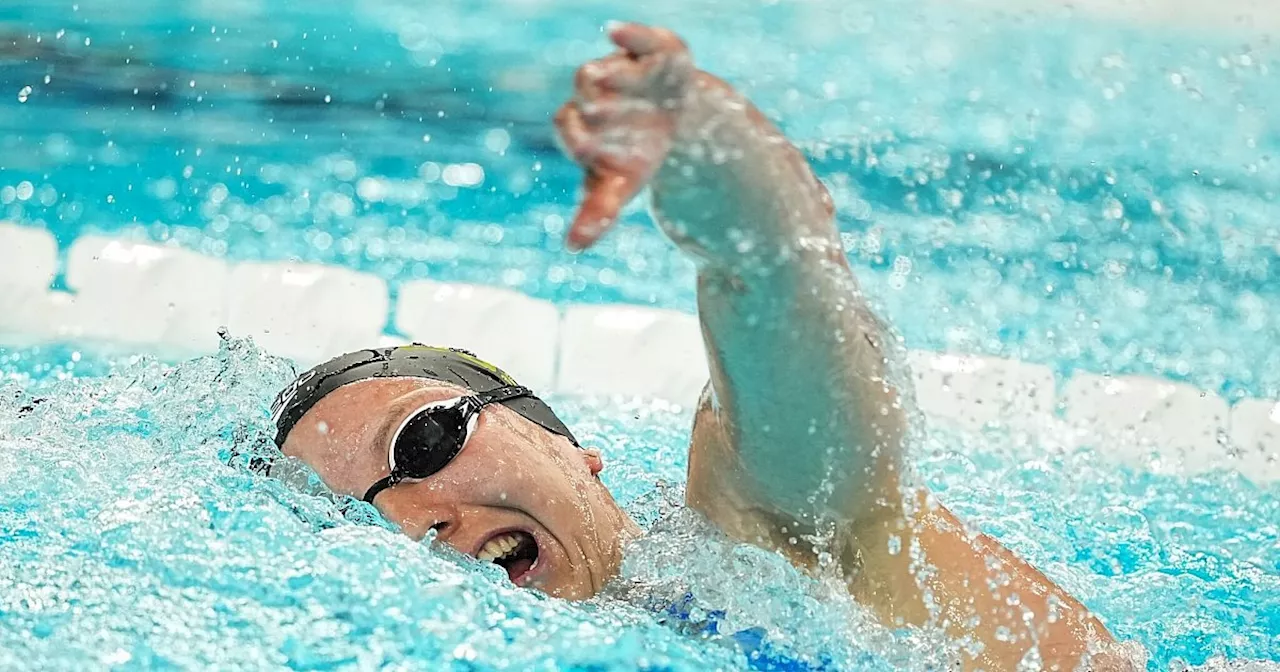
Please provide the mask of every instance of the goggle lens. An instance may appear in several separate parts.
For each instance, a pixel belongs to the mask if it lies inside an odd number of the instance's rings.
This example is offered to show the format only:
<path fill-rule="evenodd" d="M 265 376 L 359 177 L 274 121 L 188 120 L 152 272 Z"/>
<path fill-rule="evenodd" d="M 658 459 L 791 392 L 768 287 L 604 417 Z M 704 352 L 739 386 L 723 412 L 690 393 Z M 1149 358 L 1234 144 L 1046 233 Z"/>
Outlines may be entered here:
<path fill-rule="evenodd" d="M 459 406 L 441 408 L 425 409 L 413 417 L 404 427 L 394 443 L 395 469 L 404 478 L 422 479 L 439 472 L 460 452 L 466 440 L 468 419 Z"/>
<path fill-rule="evenodd" d="M 399 429 L 393 438 L 389 456 L 390 475 L 380 480 L 369 488 L 363 499 L 370 503 L 383 490 L 407 479 L 421 480 L 438 473 L 461 452 L 473 429 L 472 421 L 485 405 L 504 402 L 521 397 L 531 397 L 532 393 L 525 387 L 509 386 L 474 395 L 427 405 L 411 416 Z"/>

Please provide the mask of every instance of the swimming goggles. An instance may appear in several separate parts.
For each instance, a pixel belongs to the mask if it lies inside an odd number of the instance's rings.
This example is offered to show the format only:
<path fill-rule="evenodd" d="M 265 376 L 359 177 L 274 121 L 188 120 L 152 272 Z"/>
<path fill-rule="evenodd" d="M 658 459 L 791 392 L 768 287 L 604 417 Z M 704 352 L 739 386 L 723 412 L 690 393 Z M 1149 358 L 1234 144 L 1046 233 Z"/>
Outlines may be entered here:
<path fill-rule="evenodd" d="M 460 453 L 475 430 L 481 411 L 486 405 L 503 402 L 522 397 L 534 397 L 530 390 L 521 386 L 504 386 L 485 392 L 428 403 L 411 414 L 394 433 L 388 458 L 390 475 L 374 483 L 362 498 L 370 504 L 380 492 L 401 482 L 422 480 L 440 471 Z"/>

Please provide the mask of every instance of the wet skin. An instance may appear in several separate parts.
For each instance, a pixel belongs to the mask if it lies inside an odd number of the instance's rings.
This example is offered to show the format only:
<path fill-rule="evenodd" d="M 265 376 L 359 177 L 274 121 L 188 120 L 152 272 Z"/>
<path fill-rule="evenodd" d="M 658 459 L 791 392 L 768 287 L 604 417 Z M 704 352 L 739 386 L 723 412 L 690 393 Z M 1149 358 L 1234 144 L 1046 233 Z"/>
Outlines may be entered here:
<path fill-rule="evenodd" d="M 603 465 L 598 452 L 579 448 L 496 403 L 482 409 L 475 431 L 459 455 L 441 471 L 422 481 L 401 483 L 377 495 L 374 505 L 409 536 L 421 540 L 433 527 L 439 540 L 474 558 L 487 542 L 510 531 L 529 535 L 536 544 L 536 565 L 512 578 L 515 583 L 569 599 L 583 599 L 597 593 L 620 565 L 622 545 L 639 530 L 622 512 L 597 477 Z M 361 381 L 340 388 L 317 403 L 289 434 L 283 452 L 306 460 L 333 491 L 361 499 L 369 486 L 390 473 L 388 458 L 391 435 L 396 426 L 424 404 L 467 394 L 464 389 L 423 379 L 392 378 Z"/>
<path fill-rule="evenodd" d="M 1012 669 L 1036 646 L 1046 669 L 1131 669 L 1128 658 L 1106 650 L 1115 640 L 1081 603 L 990 537 L 975 533 L 904 475 L 903 447 L 910 430 L 904 405 L 888 371 L 894 342 L 862 298 L 835 227 L 831 199 L 797 148 L 727 83 L 696 69 L 686 45 L 669 31 L 625 23 L 609 28 L 617 52 L 582 66 L 575 79 L 575 95 L 554 118 L 564 149 L 587 170 L 584 199 L 566 241 L 573 250 L 588 247 L 609 229 L 621 207 L 647 185 L 657 225 L 697 264 L 699 310 L 711 377 L 697 413 L 691 441 L 687 503 L 734 538 L 782 553 L 803 570 L 817 569 L 816 553 L 785 541 L 810 532 L 827 537 L 852 596 L 890 625 L 932 625 L 979 645 L 964 663 L 970 669 Z M 507 568 L 514 582 L 569 599 L 594 595 L 619 567 L 623 547 L 638 531 L 599 482 L 600 455 L 579 449 L 502 406 L 485 407 L 476 435 L 452 464 L 423 482 L 399 484 L 376 497 L 375 505 L 410 536 L 421 537 L 434 526 L 443 542 L 477 557 L 487 542 L 513 529 L 536 540 L 536 562 Z M 284 451 L 307 461 L 335 491 L 358 497 L 388 472 L 389 437 L 384 432 L 424 402 L 461 394 L 457 388 L 418 380 L 392 379 L 354 383 L 338 390 L 311 409 L 290 435 Z"/>

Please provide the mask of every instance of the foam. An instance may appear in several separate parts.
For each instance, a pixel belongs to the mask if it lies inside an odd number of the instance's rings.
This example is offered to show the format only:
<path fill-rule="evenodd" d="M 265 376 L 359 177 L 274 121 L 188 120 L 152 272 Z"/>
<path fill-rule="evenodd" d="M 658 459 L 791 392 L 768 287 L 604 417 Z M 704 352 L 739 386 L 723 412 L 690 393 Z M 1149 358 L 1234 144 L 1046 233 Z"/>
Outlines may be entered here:
<path fill-rule="evenodd" d="M 472 349 L 538 390 L 660 398 L 683 405 L 695 404 L 708 376 L 697 316 L 674 311 L 626 305 L 557 305 L 502 288 L 418 280 L 399 286 L 393 328 L 386 330 L 392 299 L 382 279 L 341 267 L 279 262 L 232 263 L 173 247 L 84 235 L 69 248 L 66 259 L 68 292 L 49 290 L 58 266 L 57 244 L 47 231 L 0 223 L 0 347 L 58 341 L 113 345 L 175 358 L 214 351 L 221 325 L 237 336 L 250 336 L 269 353 L 294 359 L 301 368 L 362 347 L 419 342 Z M 1033 434 L 1056 445 L 1089 444 L 1102 456 L 1146 469 L 1175 469 L 1192 473 L 1228 468 L 1263 484 L 1280 480 L 1280 466 L 1270 456 L 1280 454 L 1280 407 L 1273 400 L 1245 399 L 1230 407 L 1222 397 L 1165 379 L 1074 374 L 1062 381 L 1046 366 L 987 357 L 916 351 L 908 353 L 917 401 L 930 423 L 976 433 L 992 427 Z"/>
<path fill-rule="evenodd" d="M 1203 30 L 1207 25 L 1218 31 L 1249 35 L 1268 35 L 1280 30 L 1280 15 L 1270 0 L 1218 0 L 1211 3 L 1200 0 L 1025 0 L 1021 2 L 1010 2 L 1006 0 L 966 0 L 978 8 L 999 10 L 1010 13 L 1068 16 L 1082 16 L 1104 21 L 1119 22 L 1145 26 L 1159 24 L 1182 29 Z"/>
<path fill-rule="evenodd" d="M 20 289 L 43 291 L 49 287 L 57 270 L 57 244 L 51 233 L 41 229 L 0 222 L 0 283 L 5 291 Z"/>

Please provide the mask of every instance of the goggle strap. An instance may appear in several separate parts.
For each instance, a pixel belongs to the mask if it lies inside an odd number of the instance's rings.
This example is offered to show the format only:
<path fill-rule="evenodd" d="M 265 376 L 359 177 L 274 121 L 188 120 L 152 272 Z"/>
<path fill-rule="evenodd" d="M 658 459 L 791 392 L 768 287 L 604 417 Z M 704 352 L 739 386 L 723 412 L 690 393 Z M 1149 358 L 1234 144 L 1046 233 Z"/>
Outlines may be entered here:
<path fill-rule="evenodd" d="M 389 488 L 397 483 L 399 479 L 394 474 L 383 478 L 372 485 L 364 495 L 363 500 L 369 504 L 373 504 L 375 497 L 384 490 Z"/>

